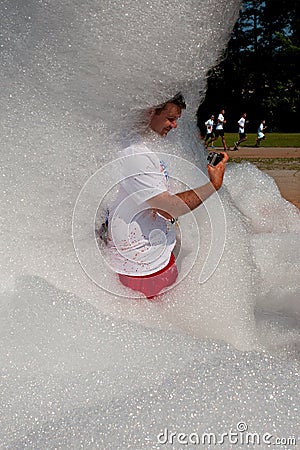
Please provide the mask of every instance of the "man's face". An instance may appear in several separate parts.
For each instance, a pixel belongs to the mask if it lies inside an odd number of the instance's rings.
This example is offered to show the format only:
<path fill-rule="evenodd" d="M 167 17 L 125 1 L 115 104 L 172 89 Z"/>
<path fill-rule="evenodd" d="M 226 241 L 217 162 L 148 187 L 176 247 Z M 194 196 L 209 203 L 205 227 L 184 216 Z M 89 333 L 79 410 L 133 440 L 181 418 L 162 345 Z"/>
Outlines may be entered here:
<path fill-rule="evenodd" d="M 164 138 L 170 130 L 177 127 L 177 121 L 181 116 L 181 108 L 173 103 L 167 103 L 165 107 L 158 114 L 154 111 L 150 121 L 150 128 Z"/>

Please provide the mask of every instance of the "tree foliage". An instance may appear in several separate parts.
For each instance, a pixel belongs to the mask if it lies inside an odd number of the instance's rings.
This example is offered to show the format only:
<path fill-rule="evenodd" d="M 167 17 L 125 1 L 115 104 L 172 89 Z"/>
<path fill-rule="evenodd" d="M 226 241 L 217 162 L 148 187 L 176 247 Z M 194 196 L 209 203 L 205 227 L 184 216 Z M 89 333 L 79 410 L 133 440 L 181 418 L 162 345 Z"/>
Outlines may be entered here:
<path fill-rule="evenodd" d="M 226 56 L 223 61 L 208 74 L 208 88 L 206 97 L 198 112 L 198 120 L 199 126 L 203 126 L 203 122 L 213 113 L 217 114 L 223 106 L 226 111 L 228 131 L 235 131 L 237 121 L 243 112 L 247 112 L 249 123 L 248 131 L 255 131 L 260 120 L 265 118 L 269 125 L 269 129 L 288 132 L 299 131 L 300 93 L 300 75 L 299 71 L 300 51 L 300 0 L 245 0 L 242 5 L 240 16 L 234 28 L 229 42 Z"/>

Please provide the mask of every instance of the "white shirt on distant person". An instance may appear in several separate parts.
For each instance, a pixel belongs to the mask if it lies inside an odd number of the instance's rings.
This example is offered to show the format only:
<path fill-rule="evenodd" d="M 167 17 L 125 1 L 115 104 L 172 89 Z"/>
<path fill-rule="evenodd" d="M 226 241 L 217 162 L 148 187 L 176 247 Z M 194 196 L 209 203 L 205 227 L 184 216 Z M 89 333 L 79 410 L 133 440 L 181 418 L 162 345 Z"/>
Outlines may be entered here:
<path fill-rule="evenodd" d="M 223 124 L 225 119 L 222 113 L 220 113 L 218 117 L 218 121 L 217 123 L 216 130 L 223 130 Z"/>
<path fill-rule="evenodd" d="M 264 137 L 265 136 L 263 132 L 261 131 L 264 129 L 264 125 L 262 122 L 259 126 L 257 134 L 258 134 L 258 138 L 260 139 Z"/>
<path fill-rule="evenodd" d="M 239 128 L 239 132 L 240 134 L 244 134 L 245 132 L 245 119 L 243 116 L 238 122 Z"/>
<path fill-rule="evenodd" d="M 205 123 L 205 124 L 207 128 L 207 134 L 208 134 L 212 133 L 214 124 L 214 121 L 212 119 L 208 119 Z"/>

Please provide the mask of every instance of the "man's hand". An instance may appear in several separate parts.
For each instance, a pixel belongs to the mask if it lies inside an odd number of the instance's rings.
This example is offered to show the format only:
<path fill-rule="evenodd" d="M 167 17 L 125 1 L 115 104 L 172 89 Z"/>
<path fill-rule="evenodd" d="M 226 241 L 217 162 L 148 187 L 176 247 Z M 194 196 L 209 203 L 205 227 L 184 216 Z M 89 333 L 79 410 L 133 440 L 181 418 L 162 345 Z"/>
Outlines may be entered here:
<path fill-rule="evenodd" d="M 223 182 L 224 172 L 225 174 L 226 163 L 229 159 L 228 155 L 224 152 L 219 152 L 223 155 L 223 159 L 215 166 L 211 166 L 209 165 L 207 166 L 209 178 L 212 184 L 217 191 L 221 188 Z"/>
<path fill-rule="evenodd" d="M 167 191 L 164 192 L 148 200 L 147 202 L 154 210 L 167 219 L 170 219 L 181 216 L 193 210 L 199 206 L 208 198 L 216 192 L 221 187 L 225 170 L 226 163 L 228 159 L 228 155 L 224 152 L 219 152 L 223 155 L 223 159 L 215 166 L 208 166 L 208 171 L 210 182 L 197 188 L 192 189 L 175 194 L 171 194 Z"/>

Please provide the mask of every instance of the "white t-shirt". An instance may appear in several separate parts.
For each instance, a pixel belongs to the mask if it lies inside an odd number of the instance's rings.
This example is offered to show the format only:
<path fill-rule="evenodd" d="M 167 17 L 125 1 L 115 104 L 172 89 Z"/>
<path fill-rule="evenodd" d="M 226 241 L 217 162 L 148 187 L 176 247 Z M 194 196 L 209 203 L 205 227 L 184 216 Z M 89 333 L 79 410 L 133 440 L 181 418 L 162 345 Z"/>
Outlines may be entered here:
<path fill-rule="evenodd" d="M 263 138 L 265 136 L 263 132 L 261 131 L 264 129 L 264 125 L 262 122 L 259 126 L 257 134 L 258 134 L 258 138 Z"/>
<path fill-rule="evenodd" d="M 214 124 L 214 121 L 212 119 L 208 119 L 205 123 L 205 124 L 207 128 L 207 134 L 208 134 L 212 133 Z"/>
<path fill-rule="evenodd" d="M 223 130 L 223 123 L 225 119 L 224 118 L 223 114 L 220 113 L 218 117 L 218 121 L 217 123 L 216 130 Z"/>
<path fill-rule="evenodd" d="M 156 213 L 150 207 L 146 200 L 168 190 L 168 174 L 164 162 L 142 142 L 131 146 L 122 151 L 123 158 L 122 163 L 122 171 L 123 179 L 120 183 L 118 197 L 109 210 L 109 235 L 110 263 L 117 273 L 133 276 L 141 276 L 155 273 L 166 267 L 169 262 L 172 251 L 176 243 L 176 233 L 175 224 Z"/>
<path fill-rule="evenodd" d="M 238 122 L 239 128 L 239 133 L 242 134 L 245 132 L 245 118 L 242 117 Z"/>

